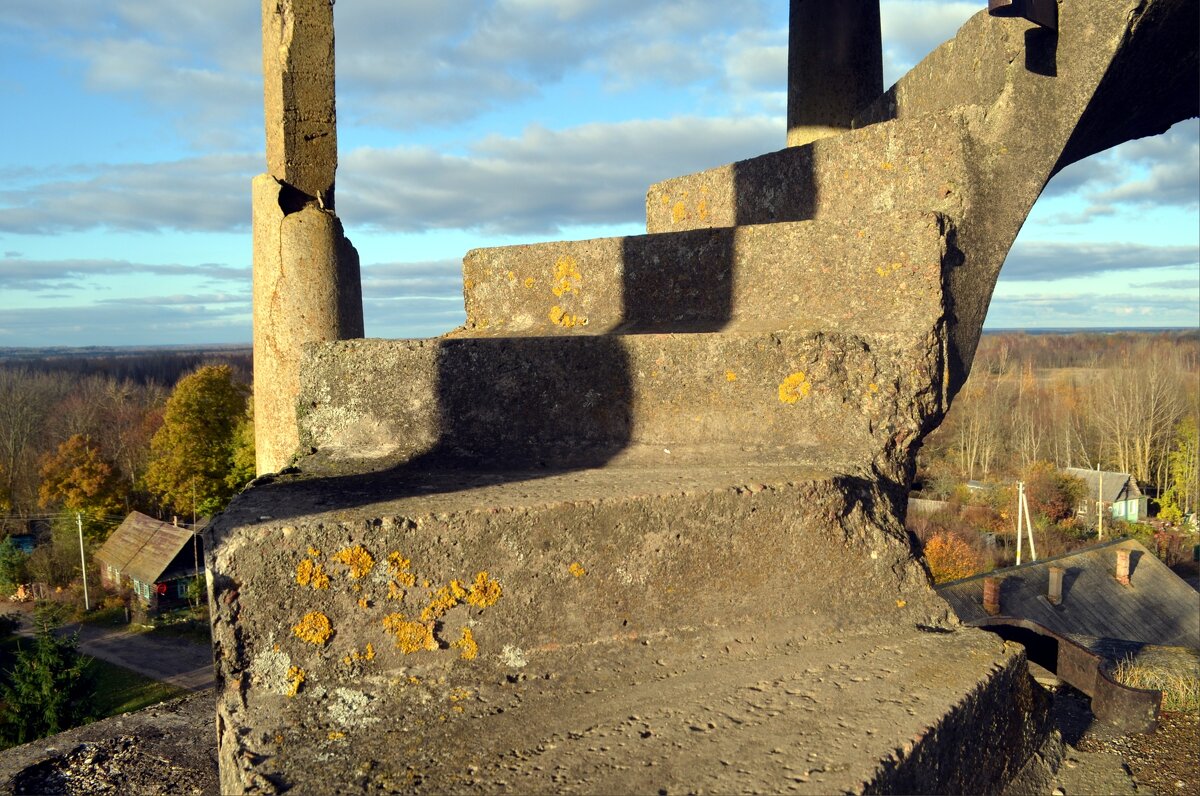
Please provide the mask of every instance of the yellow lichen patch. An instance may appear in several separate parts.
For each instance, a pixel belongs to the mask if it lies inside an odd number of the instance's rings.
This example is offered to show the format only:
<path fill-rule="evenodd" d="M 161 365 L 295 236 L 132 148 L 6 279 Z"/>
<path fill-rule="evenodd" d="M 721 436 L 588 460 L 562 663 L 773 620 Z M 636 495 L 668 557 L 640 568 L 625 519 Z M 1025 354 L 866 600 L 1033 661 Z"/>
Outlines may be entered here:
<path fill-rule="evenodd" d="M 702 220 L 706 220 L 708 216 L 708 206 L 707 199 L 701 198 L 697 206 L 698 217 Z"/>
<path fill-rule="evenodd" d="M 375 560 L 365 548 L 360 545 L 356 545 L 344 549 L 333 555 L 333 559 L 349 567 L 349 574 L 353 579 L 358 580 L 369 574 L 375 565 Z"/>
<path fill-rule="evenodd" d="M 893 262 L 885 266 L 877 266 L 875 270 L 878 276 L 884 277 L 888 276 L 902 269 L 903 265 L 897 262 Z"/>
<path fill-rule="evenodd" d="M 469 698 L 474 694 L 470 689 L 459 687 L 451 689 L 448 695 L 448 699 L 452 702 L 458 702 Z"/>
<path fill-rule="evenodd" d="M 360 608 L 367 609 L 371 607 L 370 600 L 364 597 L 358 599 L 357 603 Z"/>
<path fill-rule="evenodd" d="M 548 316 L 551 322 L 564 328 L 572 328 L 578 325 L 586 325 L 587 319 L 584 317 L 567 313 L 561 306 L 556 305 L 551 308 Z"/>
<path fill-rule="evenodd" d="M 581 286 L 582 276 L 575 258 L 571 256 L 563 256 L 555 263 L 552 287 L 552 293 L 557 297 L 561 297 L 568 293 L 578 295 Z"/>
<path fill-rule="evenodd" d="M 329 731 L 327 738 L 332 741 L 341 740 L 346 737 L 344 732 L 338 731 Z"/>
<path fill-rule="evenodd" d="M 890 171 L 894 169 L 894 165 L 890 162 L 883 162 L 880 167 L 883 171 Z"/>
<path fill-rule="evenodd" d="M 375 655 L 373 644 L 368 643 L 363 652 L 355 650 L 342 658 L 342 662 L 347 665 L 357 662 L 364 661 L 370 661 L 374 659 Z"/>
<path fill-rule="evenodd" d="M 421 622 L 431 622 L 440 618 L 463 599 L 467 597 L 468 593 L 457 580 L 452 580 L 449 586 L 439 588 L 435 593 L 429 605 L 421 612 Z"/>
<path fill-rule="evenodd" d="M 310 586 L 315 590 L 328 589 L 330 581 L 321 564 L 306 558 L 297 565 L 295 579 L 300 586 Z"/>
<path fill-rule="evenodd" d="M 301 669 L 295 666 L 290 666 L 287 675 L 287 679 L 290 684 L 286 695 L 290 698 L 296 696 L 300 689 L 306 678 L 305 672 Z"/>
<path fill-rule="evenodd" d="M 386 599 L 390 601 L 397 601 L 401 600 L 405 597 L 406 593 L 405 589 L 398 583 L 394 579 L 388 583 L 388 593 Z"/>
<path fill-rule="evenodd" d="M 474 660 L 478 654 L 478 645 L 473 636 L 472 631 L 468 628 L 464 627 L 459 640 L 453 643 L 453 646 L 460 649 L 460 658 L 464 660 Z M 454 699 L 453 692 L 450 699 Z"/>
<path fill-rule="evenodd" d="M 517 278 L 515 272 L 511 270 L 509 270 L 506 275 L 511 285 L 512 284 L 516 284 Z"/>
<path fill-rule="evenodd" d="M 578 562 L 573 562 L 568 566 L 568 570 L 571 575 L 577 578 L 581 577 L 587 574 L 587 570 Z"/>
<path fill-rule="evenodd" d="M 498 601 L 502 594 L 501 585 L 495 580 L 490 578 L 486 571 L 477 572 L 476 577 L 465 600 L 472 605 L 483 608 L 493 605 Z"/>
<path fill-rule="evenodd" d="M 896 607 L 899 608 L 904 608 L 906 605 L 906 601 L 901 599 L 897 599 L 896 602 Z"/>
<path fill-rule="evenodd" d="M 672 223 L 680 223 L 688 216 L 686 207 L 682 201 L 676 202 L 672 209 Z"/>
<path fill-rule="evenodd" d="M 795 404 L 802 398 L 807 397 L 811 391 L 811 386 L 804 372 L 797 372 L 790 375 L 779 385 L 778 392 L 779 400 L 784 403 Z"/>
<path fill-rule="evenodd" d="M 878 385 L 874 382 L 868 383 L 868 388 L 869 392 L 873 394 L 878 393 L 879 389 Z"/>
<path fill-rule="evenodd" d="M 321 551 L 313 546 L 308 546 L 307 550 L 307 554 L 311 557 L 316 558 L 321 556 Z"/>
<path fill-rule="evenodd" d="M 383 624 L 386 631 L 394 635 L 396 639 L 396 645 L 404 654 L 409 654 L 424 650 L 437 650 L 438 646 L 433 634 L 433 628 L 432 623 L 426 624 L 406 620 L 403 614 L 395 613 L 383 618 Z"/>
<path fill-rule="evenodd" d="M 731 371 L 726 371 L 725 378 L 727 382 L 735 382 L 738 378 L 735 372 Z"/>
<path fill-rule="evenodd" d="M 524 281 L 525 288 L 530 289 L 534 287 L 535 283 L 535 279 L 532 277 L 527 277 Z"/>
<path fill-rule="evenodd" d="M 332 626 L 328 617 L 323 613 L 315 611 L 307 613 L 292 629 L 294 635 L 303 641 L 318 645 L 324 645 L 332 635 Z"/>

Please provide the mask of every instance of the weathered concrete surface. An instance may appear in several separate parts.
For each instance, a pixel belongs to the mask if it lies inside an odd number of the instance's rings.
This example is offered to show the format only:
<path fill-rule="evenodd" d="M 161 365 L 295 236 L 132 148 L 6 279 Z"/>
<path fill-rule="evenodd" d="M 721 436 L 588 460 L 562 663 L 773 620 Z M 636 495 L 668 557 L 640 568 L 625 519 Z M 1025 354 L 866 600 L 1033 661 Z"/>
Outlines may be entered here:
<path fill-rule="evenodd" d="M 224 690 L 219 707 L 224 791 L 295 786 L 305 792 L 400 789 L 619 792 L 671 789 L 830 791 L 839 789 L 906 791 L 915 783 L 994 791 L 1044 738 L 1044 706 L 1037 705 L 1014 648 L 968 631 L 920 632 L 916 625 L 947 628 L 945 606 L 935 599 L 884 494 L 869 483 L 796 468 L 661 469 L 608 467 L 587 472 L 477 475 L 400 471 L 316 479 L 292 475 L 262 486 L 236 503 L 222 521 L 236 530 L 216 555 L 214 638 Z M 305 642 L 291 629 L 316 611 L 330 620 L 328 638 Z M 415 651 L 405 652 L 387 622 L 398 613 L 414 625 Z M 964 736 L 997 751 L 992 759 L 962 754 Z M 472 601 L 481 574 L 497 586 L 493 602 Z M 316 564 L 330 583 L 313 589 Z M 454 580 L 469 593 L 454 601 Z"/>
<path fill-rule="evenodd" d="M 711 334 L 649 334 L 607 337 L 470 338 L 415 341 L 351 341 L 313 349 L 303 368 L 300 423 L 302 444 L 345 463 L 393 465 L 420 457 L 517 468 L 592 465 L 620 456 L 650 463 L 711 461 L 777 463 L 819 459 L 829 466 L 868 466 L 896 483 L 907 483 L 907 452 L 927 431 L 928 418 L 941 416 L 943 397 L 938 388 L 943 368 L 935 325 L 915 342 L 896 335 L 858 336 L 789 330 Z"/>
<path fill-rule="evenodd" d="M 253 180 L 254 310 L 254 397 L 257 469 L 261 473 L 282 470 L 297 451 L 296 408 L 302 347 L 306 343 L 340 340 L 364 335 L 358 254 L 343 234 L 341 223 L 332 212 L 310 203 L 292 213 L 283 208 L 285 187 L 271 175 L 260 175 Z"/>
<path fill-rule="evenodd" d="M 864 213 L 852 223 L 844 220 L 769 224 L 650 235 L 477 249 L 464 257 L 465 334 L 589 334 L 794 328 L 869 335 L 881 332 L 921 337 L 944 317 L 943 279 L 961 256 L 952 246 L 953 231 L 939 214 L 896 212 L 874 215 Z"/>
<path fill-rule="evenodd" d="M 323 206 L 332 209 L 337 153 L 335 98 L 333 0 L 262 0 L 262 40 L 267 164 L 270 174 L 313 199 L 320 199 Z"/>
<path fill-rule="evenodd" d="M 1162 132 L 1175 122 L 1200 114 L 1197 4 L 1188 0 L 1063 1 L 1060 5 L 1060 30 L 1057 35 L 1023 20 L 992 18 L 982 11 L 966 23 L 955 38 L 934 51 L 854 122 L 877 127 L 658 184 L 647 195 L 648 228 L 650 232 L 858 214 L 859 205 L 846 201 L 837 184 L 858 184 L 860 194 L 879 193 L 879 201 L 912 210 L 931 209 L 947 214 L 958 231 L 956 244 L 966 259 L 948 278 L 956 319 L 950 331 L 950 383 L 952 394 L 965 381 L 997 276 L 1014 238 L 1050 176 L 1073 161 L 1131 138 Z M 912 176 L 902 173 L 913 153 Z"/>
<path fill-rule="evenodd" d="M 818 0 L 790 0 L 790 21 L 787 123 L 787 145 L 798 146 L 851 129 L 855 116 L 866 106 L 877 99 L 883 90 L 883 70 L 879 0 L 840 0 L 833 2 Z"/>
<path fill-rule="evenodd" d="M 220 791 L 217 778 L 213 693 L 207 691 L 124 715 L 110 718 L 18 747 L 0 751 L 0 794 L 190 794 L 196 796 L 216 796 Z"/>

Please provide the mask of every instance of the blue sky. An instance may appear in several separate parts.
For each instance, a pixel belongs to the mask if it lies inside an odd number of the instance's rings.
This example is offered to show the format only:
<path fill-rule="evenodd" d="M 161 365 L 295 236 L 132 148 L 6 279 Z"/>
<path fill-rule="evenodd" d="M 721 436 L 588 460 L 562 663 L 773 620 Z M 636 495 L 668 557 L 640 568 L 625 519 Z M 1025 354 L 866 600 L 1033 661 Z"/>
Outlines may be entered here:
<path fill-rule="evenodd" d="M 380 337 L 431 336 L 463 320 L 459 271 L 462 254 L 475 246 L 640 233 L 645 188 L 652 182 L 780 148 L 784 140 L 787 1 L 773 0 L 342 0 L 336 5 L 339 133 L 338 211 L 362 257 L 367 334 Z M 0 90 L 6 114 L 0 163 L 0 346 L 238 343 L 250 341 L 250 178 L 264 170 L 261 100 L 259 4 L 250 0 L 5 0 L 0 10 Z M 1159 137 L 1128 144 L 1065 170 L 1052 182 L 1031 215 L 1004 269 L 988 318 L 989 328 L 1200 325 L 1200 128 L 1194 119 Z M 885 79 L 889 84 L 985 4 L 926 0 L 883 0 Z"/>

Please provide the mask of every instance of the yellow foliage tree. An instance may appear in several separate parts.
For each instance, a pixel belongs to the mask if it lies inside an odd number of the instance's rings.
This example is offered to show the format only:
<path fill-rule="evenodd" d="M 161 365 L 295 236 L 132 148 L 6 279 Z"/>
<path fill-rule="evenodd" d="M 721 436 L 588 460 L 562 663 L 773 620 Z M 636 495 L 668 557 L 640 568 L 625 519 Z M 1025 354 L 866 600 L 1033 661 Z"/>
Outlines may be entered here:
<path fill-rule="evenodd" d="M 970 576 L 980 571 L 982 567 L 979 558 L 969 544 L 956 534 L 939 531 L 929 538 L 924 547 L 924 554 L 935 583 L 942 583 Z"/>

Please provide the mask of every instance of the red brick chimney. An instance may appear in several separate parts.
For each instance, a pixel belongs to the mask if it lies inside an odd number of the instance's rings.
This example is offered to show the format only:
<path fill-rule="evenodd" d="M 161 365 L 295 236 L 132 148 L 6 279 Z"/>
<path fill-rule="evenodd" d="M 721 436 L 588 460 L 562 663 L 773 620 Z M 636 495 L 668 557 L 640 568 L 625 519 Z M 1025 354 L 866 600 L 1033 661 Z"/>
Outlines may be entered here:
<path fill-rule="evenodd" d="M 1000 614 L 1000 587 L 1002 582 L 1001 578 L 988 576 L 984 578 L 983 585 L 983 606 L 985 611 L 990 615 L 994 616 Z"/>
<path fill-rule="evenodd" d="M 1123 585 L 1130 586 L 1130 550 L 1126 549 L 1118 549 L 1116 552 L 1116 562 L 1115 579 Z"/>
<path fill-rule="evenodd" d="M 1049 602 L 1055 605 L 1061 604 L 1062 600 L 1062 592 L 1064 569 L 1059 566 L 1051 566 L 1048 568 L 1049 576 L 1049 582 L 1047 598 Z"/>

